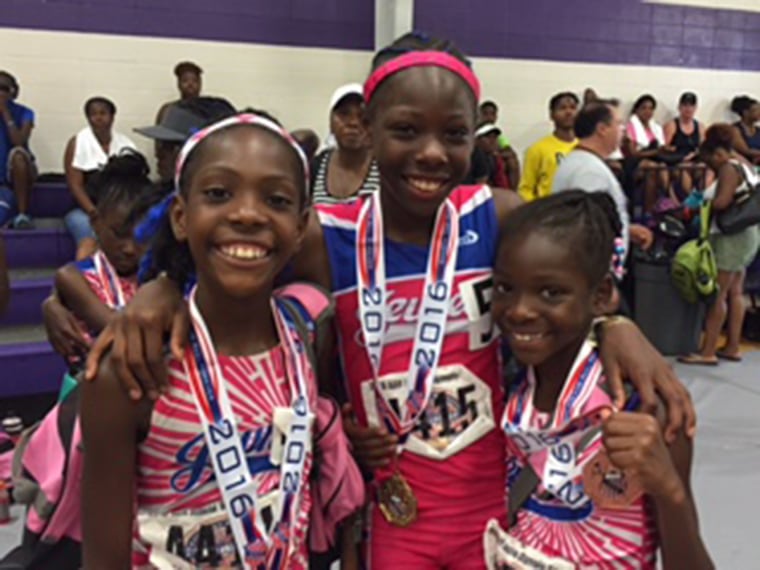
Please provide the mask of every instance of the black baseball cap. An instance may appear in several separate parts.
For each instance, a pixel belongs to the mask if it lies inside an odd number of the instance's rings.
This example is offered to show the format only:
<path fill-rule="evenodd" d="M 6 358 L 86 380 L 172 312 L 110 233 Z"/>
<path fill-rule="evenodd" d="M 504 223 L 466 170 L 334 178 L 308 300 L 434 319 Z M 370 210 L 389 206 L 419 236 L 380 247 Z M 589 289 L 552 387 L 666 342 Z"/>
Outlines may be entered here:
<path fill-rule="evenodd" d="M 147 127 L 135 128 L 134 131 L 147 137 L 158 141 L 184 143 L 192 134 L 205 127 L 222 119 L 236 114 L 236 110 L 226 99 L 215 97 L 207 97 L 203 96 L 186 101 L 181 101 L 170 105 L 159 124 Z"/>

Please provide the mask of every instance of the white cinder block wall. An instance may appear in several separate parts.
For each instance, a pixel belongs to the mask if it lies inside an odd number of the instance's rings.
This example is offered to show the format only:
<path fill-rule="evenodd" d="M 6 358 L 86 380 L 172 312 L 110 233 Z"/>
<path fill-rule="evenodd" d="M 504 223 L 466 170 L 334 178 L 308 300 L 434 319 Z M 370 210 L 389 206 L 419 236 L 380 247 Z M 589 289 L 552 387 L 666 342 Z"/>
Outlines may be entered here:
<path fill-rule="evenodd" d="M 88 96 L 105 95 L 118 105 L 116 129 L 130 135 L 148 156 L 153 151 L 150 142 L 130 130 L 135 127 L 152 124 L 159 105 L 177 96 L 172 68 L 180 60 L 194 60 L 204 68 L 204 90 L 205 94 L 226 96 L 238 107 L 252 106 L 266 109 L 280 118 L 288 128 L 310 127 L 326 135 L 328 100 L 336 85 L 365 79 L 371 56 L 370 52 L 91 34 L 0 29 L 0 45 L 4 45 L 0 67 L 12 71 L 22 84 L 20 101 L 32 107 L 38 115 L 32 145 L 42 171 L 61 171 L 64 143 L 86 123 L 81 108 Z M 706 122 L 736 120 L 727 110 L 731 96 L 741 93 L 760 95 L 760 74 L 745 72 L 479 58 L 473 61 L 483 84 L 484 97 L 500 103 L 502 127 L 520 153 L 550 130 L 547 103 L 552 94 L 565 89 L 581 93 L 588 85 L 604 96 L 620 97 L 627 109 L 638 95 L 651 92 L 658 100 L 657 119 L 663 122 L 673 117 L 680 92 L 693 89 L 700 97 L 699 117 Z"/>
<path fill-rule="evenodd" d="M 0 68 L 9 70 L 16 76 L 21 86 L 20 102 L 33 108 L 37 116 L 31 143 L 42 171 L 61 171 L 63 150 L 68 139 L 86 124 L 82 108 L 87 97 L 104 94 L 117 104 L 116 129 L 130 136 L 148 156 L 152 156 L 152 147 L 148 139 L 131 132 L 133 128 L 153 124 L 158 109 L 162 103 L 177 97 L 173 67 L 180 60 L 193 60 L 204 69 L 204 94 L 226 96 L 238 108 L 250 106 L 267 110 L 279 118 L 288 128 L 311 127 L 324 136 L 328 128 L 328 111 L 329 99 L 335 87 L 344 83 L 363 80 L 368 70 L 371 56 L 369 52 L 307 48 L 298 48 L 247 44 L 73 33 L 33 31 L 0 28 L 0 43 L 3 47 Z"/>

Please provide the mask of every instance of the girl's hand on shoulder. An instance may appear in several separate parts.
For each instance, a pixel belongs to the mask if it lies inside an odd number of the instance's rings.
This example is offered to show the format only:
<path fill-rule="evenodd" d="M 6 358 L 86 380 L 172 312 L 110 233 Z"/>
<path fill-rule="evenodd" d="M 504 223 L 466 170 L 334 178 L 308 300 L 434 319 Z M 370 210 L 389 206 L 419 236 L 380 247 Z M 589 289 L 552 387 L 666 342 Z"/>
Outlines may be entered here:
<path fill-rule="evenodd" d="M 125 308 L 112 319 L 101 333 L 90 351 L 87 359 L 86 380 L 94 380 L 98 374 L 99 363 L 108 351 L 115 375 L 133 400 L 139 400 L 145 392 L 152 399 L 157 399 L 160 391 L 167 386 L 167 370 L 164 358 L 164 337 L 170 332 L 170 348 L 175 358 L 181 360 L 189 329 L 189 316 L 185 302 L 176 285 L 165 277 L 160 277 L 141 287 Z"/>
<path fill-rule="evenodd" d="M 602 325 L 601 343 L 599 349 L 608 381 L 617 407 L 622 408 L 625 402 L 625 392 L 623 388 L 623 379 L 629 380 L 640 394 L 642 403 L 640 410 L 654 416 L 659 406 L 658 394 L 665 403 L 667 410 L 667 423 L 665 431 L 665 439 L 669 442 L 674 441 L 678 431 L 684 429 L 688 437 L 693 437 L 696 430 L 696 413 L 688 391 L 676 376 L 671 366 L 651 344 L 636 325 L 627 319 L 618 319 Z"/>
<path fill-rule="evenodd" d="M 374 469 L 389 466 L 399 440 L 396 436 L 388 434 L 386 430 L 376 427 L 367 427 L 359 425 L 354 415 L 353 409 L 350 404 L 345 404 L 342 409 L 344 430 L 351 443 L 353 456 L 361 466 L 370 469 Z"/>
<path fill-rule="evenodd" d="M 648 414 L 632 412 L 618 412 L 611 415 L 603 425 L 603 440 L 605 449 L 610 460 L 614 465 L 639 480 L 645 493 L 657 499 L 661 498 L 674 502 L 683 501 L 686 494 L 685 489 L 664 439 L 660 425 L 656 418 Z"/>

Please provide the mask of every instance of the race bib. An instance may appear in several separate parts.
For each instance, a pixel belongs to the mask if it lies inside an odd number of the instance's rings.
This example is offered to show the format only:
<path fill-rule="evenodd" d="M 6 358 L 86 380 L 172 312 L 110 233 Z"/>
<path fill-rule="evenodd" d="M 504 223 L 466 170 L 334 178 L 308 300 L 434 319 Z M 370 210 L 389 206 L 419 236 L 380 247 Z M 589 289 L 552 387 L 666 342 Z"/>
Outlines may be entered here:
<path fill-rule="evenodd" d="M 493 291 L 493 277 L 476 277 L 459 283 L 459 291 L 468 321 L 469 339 L 469 349 L 473 351 L 481 349 L 489 345 L 494 337 L 494 327 L 491 312 L 491 303 Z"/>
<path fill-rule="evenodd" d="M 562 558 L 547 556 L 536 549 L 525 544 L 521 541 L 505 532 L 494 518 L 488 522 L 484 536 L 484 548 L 486 567 L 490 570 L 576 570 L 575 564 Z"/>
<path fill-rule="evenodd" d="M 420 415 L 405 445 L 404 450 L 436 460 L 444 460 L 458 453 L 490 432 L 495 426 L 491 402 L 492 393 L 487 384 L 461 365 L 438 367 L 426 408 Z M 380 388 L 385 395 L 391 406 L 397 407 L 406 395 L 406 372 L 384 376 L 378 382 Z M 370 426 L 380 426 L 375 392 L 369 380 L 362 383 L 362 398 Z"/>
<path fill-rule="evenodd" d="M 199 569 L 232 570 L 241 570 L 245 567 L 241 564 L 228 516 L 221 505 L 201 511 L 167 515 L 139 512 L 137 518 L 140 542 L 150 548 L 149 563 L 159 570 L 195 570 Z M 275 490 L 270 493 L 259 497 L 260 514 L 268 525 L 272 523 L 274 510 L 279 504 L 279 492 Z"/>

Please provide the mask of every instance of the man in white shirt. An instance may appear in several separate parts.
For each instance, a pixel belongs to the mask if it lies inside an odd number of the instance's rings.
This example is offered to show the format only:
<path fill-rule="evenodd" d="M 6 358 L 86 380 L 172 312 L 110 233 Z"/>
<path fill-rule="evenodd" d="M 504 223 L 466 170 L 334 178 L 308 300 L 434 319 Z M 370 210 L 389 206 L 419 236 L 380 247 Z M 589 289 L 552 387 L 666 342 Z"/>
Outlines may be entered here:
<path fill-rule="evenodd" d="M 581 108 L 576 118 L 574 128 L 578 141 L 577 147 L 564 158 L 556 172 L 552 187 L 552 193 L 565 190 L 578 189 L 590 192 L 599 191 L 608 193 L 614 199 L 623 227 L 623 237 L 627 256 L 629 248 L 629 239 L 644 250 L 651 246 L 653 239 L 652 231 L 642 225 L 630 223 L 626 196 L 618 180 L 608 166 L 605 161 L 620 145 L 623 129 L 623 122 L 616 103 L 608 100 L 596 100 Z"/>

